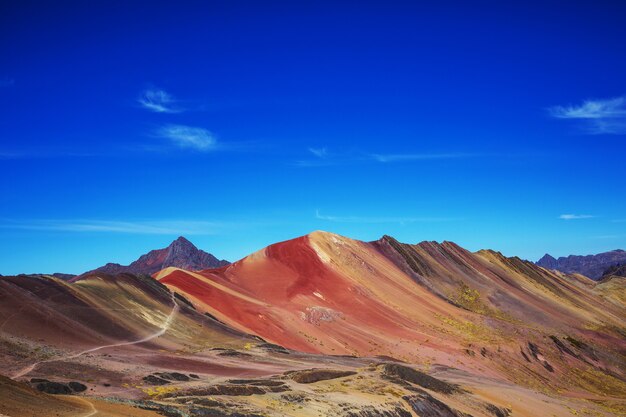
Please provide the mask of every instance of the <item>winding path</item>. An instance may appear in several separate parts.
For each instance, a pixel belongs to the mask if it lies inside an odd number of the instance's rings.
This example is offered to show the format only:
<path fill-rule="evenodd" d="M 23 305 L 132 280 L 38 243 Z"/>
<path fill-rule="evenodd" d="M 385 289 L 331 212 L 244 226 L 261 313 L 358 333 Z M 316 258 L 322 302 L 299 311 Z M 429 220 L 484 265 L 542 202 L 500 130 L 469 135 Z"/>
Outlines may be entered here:
<path fill-rule="evenodd" d="M 32 364 L 24 368 L 14 375 L 13 375 L 12 379 L 20 378 L 30 373 L 39 365 L 43 363 L 53 362 L 67 360 L 76 358 L 85 354 L 108 348 L 115 347 L 133 345 L 143 343 L 149 341 L 162 335 L 169 329 L 180 308 L 176 300 L 173 292 L 171 296 L 174 305 L 170 313 L 163 324 L 160 330 L 141 339 L 133 341 L 123 342 L 100 346 L 86 350 L 67 356 L 39 361 Z M 88 416 L 96 414 L 94 412 Z"/>
<path fill-rule="evenodd" d="M 79 400 L 84 403 L 88 405 L 90 408 L 90 410 L 80 417 L 91 417 L 97 414 L 99 412 L 98 411 L 92 402 L 80 397 L 72 397 L 75 399 Z"/>

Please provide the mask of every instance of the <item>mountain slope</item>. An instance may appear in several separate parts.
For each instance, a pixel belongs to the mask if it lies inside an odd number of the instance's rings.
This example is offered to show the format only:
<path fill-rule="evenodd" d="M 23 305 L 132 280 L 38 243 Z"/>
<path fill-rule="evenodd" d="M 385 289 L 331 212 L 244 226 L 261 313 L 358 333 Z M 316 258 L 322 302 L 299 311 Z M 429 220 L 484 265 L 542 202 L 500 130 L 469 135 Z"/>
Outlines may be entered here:
<path fill-rule="evenodd" d="M 581 255 L 572 255 L 565 257 L 560 257 L 557 259 L 548 254 L 544 255 L 536 264 L 544 268 L 557 270 L 566 273 L 576 273 L 584 275 L 595 280 L 600 279 L 603 275 L 604 271 L 617 264 L 626 263 L 626 251 L 620 249 L 593 255 L 579 256 Z"/>
<path fill-rule="evenodd" d="M 69 283 L 49 277 L 25 276 L 0 278 L 0 327 L 2 340 L 31 340 L 44 341 L 48 351 L 71 349 L 75 351 L 88 350 L 98 346 L 120 345 L 120 349 L 126 348 L 133 349 L 134 341 L 142 340 L 141 346 L 147 345 L 162 348 L 200 344 L 210 341 L 213 345 L 240 346 L 255 339 L 193 310 L 185 300 L 175 297 L 167 288 L 148 276 L 92 274 L 75 283 Z M 0 344 L 0 357 L 5 357 L 5 365 L 17 373 L 22 365 L 18 357 L 5 350 L 9 345 Z"/>
<path fill-rule="evenodd" d="M 192 271 L 218 267 L 228 265 L 228 261 L 218 259 L 212 255 L 199 249 L 185 238 L 181 236 L 175 240 L 166 248 L 151 251 L 139 257 L 138 259 L 127 266 L 113 263 L 109 263 L 103 266 L 87 272 L 80 276 L 85 276 L 92 273 L 121 274 L 119 273 L 143 274 L 150 275 L 163 269 L 169 267 L 176 267 Z"/>
<path fill-rule="evenodd" d="M 155 275 L 165 285 L 184 294 L 199 310 L 206 311 L 235 328 L 258 335 L 271 342 L 307 352 L 364 356 L 385 355 L 413 363 L 437 363 L 488 377 L 498 377 L 545 389 L 579 389 L 583 384 L 579 378 L 597 380 L 592 373 L 601 372 L 605 380 L 624 388 L 626 338 L 623 320 L 626 310 L 615 298 L 594 292 L 595 283 L 583 277 L 570 277 L 548 271 L 518 258 L 507 258 L 494 251 L 469 252 L 450 242 L 425 242 L 415 245 L 401 244 L 388 236 L 369 244 L 325 232 L 315 232 L 306 236 L 272 245 L 226 267 L 193 273 L 169 267 Z M 611 391 L 598 382 L 584 388 L 596 392 Z"/>
<path fill-rule="evenodd" d="M 603 272 L 602 277 L 603 278 L 607 277 L 614 276 L 626 277 L 626 264 L 617 264 L 608 268 Z"/>
<path fill-rule="evenodd" d="M 61 417 L 71 417 L 96 415 L 110 417 L 158 417 L 162 414 L 121 404 L 113 404 L 97 400 L 66 396 L 50 395 L 36 390 L 26 384 L 16 382 L 0 375 L 0 397 L 2 401 L 0 405 L 0 412 L 12 417 L 50 416 Z"/>

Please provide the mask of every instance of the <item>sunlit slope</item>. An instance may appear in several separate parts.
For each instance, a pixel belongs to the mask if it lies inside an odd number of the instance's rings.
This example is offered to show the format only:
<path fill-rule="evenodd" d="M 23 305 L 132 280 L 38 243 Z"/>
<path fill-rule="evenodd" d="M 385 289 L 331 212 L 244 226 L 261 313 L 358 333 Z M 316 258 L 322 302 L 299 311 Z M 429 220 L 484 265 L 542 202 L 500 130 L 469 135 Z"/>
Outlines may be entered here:
<path fill-rule="evenodd" d="M 155 276 L 163 283 L 185 294 L 190 300 L 229 324 L 263 337 L 272 342 L 303 351 L 339 354 L 384 354 L 411 355 L 415 350 L 415 344 L 423 344 L 426 351 L 434 344 L 441 351 L 458 348 L 453 340 L 437 343 L 430 328 L 441 324 L 439 316 L 454 308 L 430 292 L 414 284 L 401 270 L 369 244 L 326 233 L 313 233 L 303 237 L 273 245 L 225 268 L 197 273 L 190 273 L 180 270 L 165 270 Z M 417 301 L 421 308 L 414 308 Z"/>
<path fill-rule="evenodd" d="M 618 307 L 626 305 L 626 277 L 618 276 L 609 276 L 598 282 L 593 289 L 594 293 L 606 299 Z"/>
<path fill-rule="evenodd" d="M 488 250 L 472 253 L 451 242 L 425 242 L 415 245 L 401 244 L 389 236 L 372 243 L 395 262 L 417 283 L 429 289 L 447 301 L 461 308 L 486 316 L 511 321 L 517 321 L 529 326 L 557 330 L 581 330 L 600 325 L 623 327 L 624 305 L 616 305 L 603 301 L 594 291 L 596 283 L 584 277 L 567 275 L 550 271 L 515 257 L 508 258 L 497 252 Z"/>
<path fill-rule="evenodd" d="M 101 274 L 91 276 L 72 284 L 54 278 L 4 277 L 0 280 L 0 354 L 4 359 L 3 370 L 19 372 L 20 367 L 39 359 L 44 361 L 57 358 L 61 361 L 78 353 L 103 346 L 118 348 L 140 347 L 153 350 L 162 349 L 182 349 L 191 350 L 208 346 L 239 347 L 253 339 L 213 319 L 193 310 L 184 300 L 171 294 L 168 289 L 149 277 L 140 277 L 124 274 L 113 276 Z M 20 351 L 24 357 L 20 361 Z"/>
<path fill-rule="evenodd" d="M 469 252 L 450 242 L 404 245 L 387 236 L 376 242 L 367 243 L 324 232 L 315 232 L 306 236 L 272 245 L 227 267 L 194 273 L 169 268 L 155 275 L 159 281 L 183 294 L 200 310 L 206 311 L 232 326 L 293 349 L 330 354 L 383 355 L 422 364 L 438 363 L 489 376 L 504 376 L 509 380 L 539 387 L 546 385 L 578 386 L 590 391 L 611 392 L 622 387 L 625 370 L 624 306 L 618 296 L 598 294 L 590 280 L 553 273 L 516 258 L 507 258 L 494 251 Z M 602 372 L 603 384 L 595 384 L 594 372 Z"/>
<path fill-rule="evenodd" d="M 87 417 L 91 416 L 108 417 L 157 417 L 161 415 L 154 412 L 131 407 L 123 404 L 113 404 L 91 398 L 60 395 L 49 395 L 38 391 L 23 383 L 19 383 L 0 375 L 0 415 L 15 417 L 49 416 L 64 417 Z"/>

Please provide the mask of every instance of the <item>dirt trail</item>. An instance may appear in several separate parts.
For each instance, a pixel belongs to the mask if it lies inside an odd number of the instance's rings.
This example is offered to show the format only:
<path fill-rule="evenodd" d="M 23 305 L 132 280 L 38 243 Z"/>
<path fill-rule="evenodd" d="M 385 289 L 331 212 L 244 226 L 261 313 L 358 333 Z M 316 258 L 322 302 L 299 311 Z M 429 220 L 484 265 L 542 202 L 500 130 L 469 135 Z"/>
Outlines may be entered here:
<path fill-rule="evenodd" d="M 91 409 L 83 415 L 79 416 L 82 417 L 91 417 L 97 414 L 99 412 L 98 411 L 92 402 L 80 397 L 73 397 L 74 399 L 79 400 L 84 403 L 88 405 Z"/>
<path fill-rule="evenodd" d="M 13 374 L 12 379 L 16 379 L 24 376 L 30 373 L 39 365 L 43 363 L 53 362 L 67 360 L 76 358 L 89 353 L 108 348 L 132 345 L 143 343 L 161 336 L 169 329 L 180 308 L 174 297 L 173 292 L 171 296 L 173 304 L 173 308 L 159 331 L 158 331 L 138 340 L 104 345 L 89 349 L 67 356 L 39 361 L 32 364 L 24 368 L 14 375 Z M 94 413 L 89 416 L 96 414 Z"/>

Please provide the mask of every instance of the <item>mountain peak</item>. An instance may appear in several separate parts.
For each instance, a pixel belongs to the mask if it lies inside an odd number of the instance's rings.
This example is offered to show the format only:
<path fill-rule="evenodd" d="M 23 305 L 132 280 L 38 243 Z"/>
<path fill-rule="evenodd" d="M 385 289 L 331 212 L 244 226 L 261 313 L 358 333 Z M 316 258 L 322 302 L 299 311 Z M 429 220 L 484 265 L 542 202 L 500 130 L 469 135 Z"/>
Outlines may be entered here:
<path fill-rule="evenodd" d="M 322 230 L 315 230 L 305 235 L 311 237 L 317 237 L 315 236 L 321 237 L 325 237 L 340 236 L 334 233 Z"/>
<path fill-rule="evenodd" d="M 177 247 L 186 248 L 187 248 L 191 250 L 198 250 L 197 248 L 193 243 L 183 236 L 179 236 L 178 238 L 171 242 L 169 246 L 168 245 L 168 249 Z"/>
<path fill-rule="evenodd" d="M 537 263 L 544 262 L 549 262 L 556 261 L 556 258 L 547 253 L 542 257 L 541 257 Z"/>
<path fill-rule="evenodd" d="M 125 272 L 136 274 L 146 274 L 151 275 L 167 267 L 175 267 L 194 271 L 221 267 L 229 264 L 229 262 L 224 260 L 220 260 L 211 254 L 199 249 L 184 236 L 180 236 L 170 243 L 166 248 L 153 250 L 141 256 L 136 260 L 127 266 L 117 264 L 109 263 L 104 266 L 88 272 L 82 275 L 95 272 L 104 272 L 112 274 L 117 274 Z"/>
<path fill-rule="evenodd" d="M 193 243 L 188 240 L 188 239 L 183 236 L 179 236 L 178 238 L 173 241 L 172 240 L 172 244 L 177 243 L 188 243 L 193 245 Z"/>
<path fill-rule="evenodd" d="M 547 253 L 535 263 L 537 265 L 547 269 L 557 269 L 558 267 L 558 260 L 549 254 Z"/>

